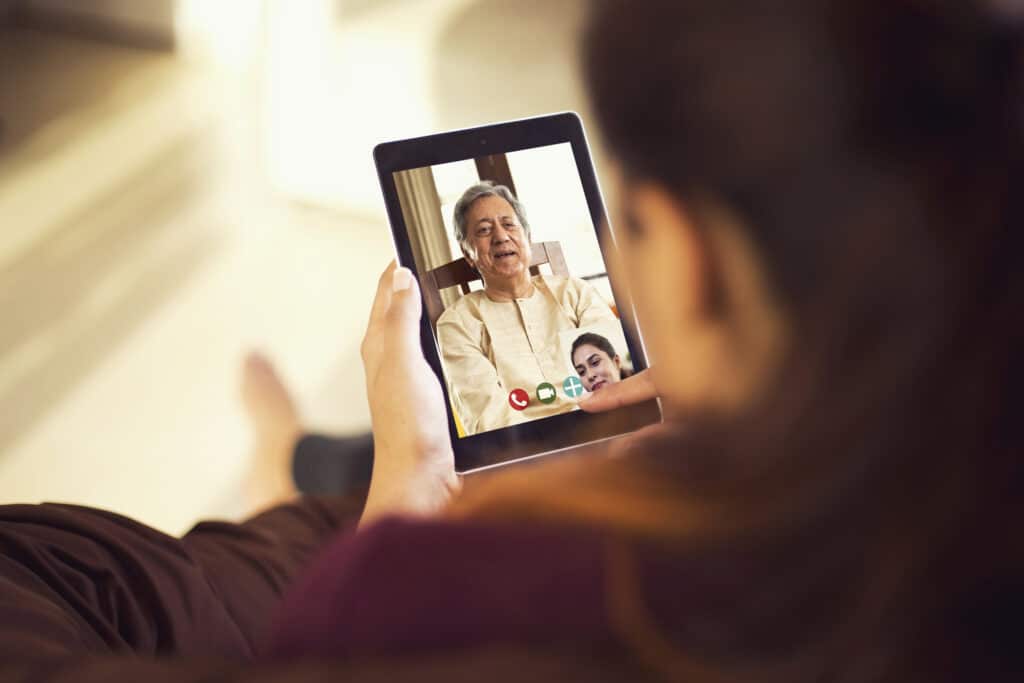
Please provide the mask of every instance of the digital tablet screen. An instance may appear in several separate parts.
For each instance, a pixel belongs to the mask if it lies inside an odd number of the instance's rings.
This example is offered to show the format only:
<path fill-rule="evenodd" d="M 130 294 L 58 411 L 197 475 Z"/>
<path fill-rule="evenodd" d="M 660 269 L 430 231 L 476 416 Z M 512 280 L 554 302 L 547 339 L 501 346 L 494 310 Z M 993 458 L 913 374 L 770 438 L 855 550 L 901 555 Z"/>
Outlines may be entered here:
<path fill-rule="evenodd" d="M 537 425 L 582 411 L 577 403 L 588 394 L 604 390 L 646 366 L 639 343 L 629 326 L 628 303 L 615 295 L 599 237 L 605 218 L 585 141 L 570 134 L 547 136 L 534 146 L 516 134 L 516 123 L 476 129 L 481 145 L 468 147 L 472 131 L 460 131 L 462 138 L 446 146 L 440 135 L 426 164 L 389 170 L 391 198 L 402 218 L 395 234 L 400 253 L 409 255 L 423 294 L 426 324 L 446 392 L 455 437 L 461 441 L 505 430 L 536 436 L 542 433 Z"/>

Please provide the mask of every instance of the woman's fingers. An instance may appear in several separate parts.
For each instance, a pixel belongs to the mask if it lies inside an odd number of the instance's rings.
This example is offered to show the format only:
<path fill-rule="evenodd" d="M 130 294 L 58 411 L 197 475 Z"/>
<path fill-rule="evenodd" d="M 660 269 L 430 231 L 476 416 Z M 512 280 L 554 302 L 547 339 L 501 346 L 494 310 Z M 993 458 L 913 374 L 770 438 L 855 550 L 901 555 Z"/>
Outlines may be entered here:
<path fill-rule="evenodd" d="M 404 324 L 418 324 L 422 311 L 422 304 L 418 286 L 415 278 L 410 270 L 401 266 L 392 271 L 391 303 L 386 314 L 390 320 L 397 320 Z"/>
<path fill-rule="evenodd" d="M 362 356 L 368 371 L 372 371 L 382 353 L 393 358 L 393 351 L 385 353 L 384 348 L 419 349 L 418 326 L 422 311 L 419 289 L 411 271 L 392 261 L 379 278 L 377 292 L 371 309 L 370 318 L 361 348 Z"/>
<path fill-rule="evenodd" d="M 614 384 L 608 384 L 596 392 L 585 395 L 579 402 L 579 406 L 586 412 L 601 412 L 615 409 L 627 405 L 636 404 L 657 397 L 657 391 L 649 370 L 645 370 Z"/>
<path fill-rule="evenodd" d="M 377 290 L 373 301 L 367 326 L 360 349 L 367 373 L 372 371 L 371 362 L 375 350 L 379 345 L 376 340 L 390 304 L 393 279 L 392 274 L 398 265 L 393 259 L 379 277 Z"/>
<path fill-rule="evenodd" d="M 397 262 L 393 259 L 380 276 L 375 298 L 372 307 L 368 327 L 372 328 L 382 320 L 383 320 L 390 305 L 391 297 L 393 290 L 393 274 L 397 267 Z"/>

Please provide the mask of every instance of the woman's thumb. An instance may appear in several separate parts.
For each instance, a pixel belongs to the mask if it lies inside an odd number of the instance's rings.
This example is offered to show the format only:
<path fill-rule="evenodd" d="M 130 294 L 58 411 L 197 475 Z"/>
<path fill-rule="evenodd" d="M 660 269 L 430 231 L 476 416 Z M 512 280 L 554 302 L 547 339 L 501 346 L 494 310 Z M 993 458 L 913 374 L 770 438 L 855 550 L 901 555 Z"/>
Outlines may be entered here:
<path fill-rule="evenodd" d="M 418 287 L 411 271 L 403 267 L 395 269 L 392 275 L 392 293 L 391 302 L 388 313 L 390 317 L 398 317 L 402 319 L 417 321 L 421 314 L 421 304 Z"/>
<path fill-rule="evenodd" d="M 649 370 L 648 368 L 620 382 L 607 385 L 599 391 L 594 393 L 585 395 L 585 400 L 578 401 L 580 406 L 586 412 L 601 412 L 615 409 L 628 405 L 640 403 L 657 397 L 657 390 Z"/>

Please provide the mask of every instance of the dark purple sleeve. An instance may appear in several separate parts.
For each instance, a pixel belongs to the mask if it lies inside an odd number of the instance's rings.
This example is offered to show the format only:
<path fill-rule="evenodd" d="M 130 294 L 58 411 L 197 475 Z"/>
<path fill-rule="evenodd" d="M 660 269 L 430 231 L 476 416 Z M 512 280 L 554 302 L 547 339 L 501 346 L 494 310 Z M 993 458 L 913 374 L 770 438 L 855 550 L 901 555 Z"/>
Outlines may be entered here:
<path fill-rule="evenodd" d="M 417 656 L 372 658 L 349 661 L 314 659 L 273 663 L 233 661 L 215 658 L 147 658 L 108 656 L 66 658 L 31 664 L 0 661 L 0 682 L 10 683 L 312 683 L 357 681 L 361 683 L 513 683 L 549 681 L 587 681 L 591 683 L 640 683 L 653 679 L 626 654 L 608 650 L 503 647 L 448 651 Z"/>
<path fill-rule="evenodd" d="M 0 683 L 200 682 L 297 683 L 327 680 L 518 683 L 523 680 L 639 680 L 636 667 L 604 644 L 601 544 L 584 534 L 463 524 L 387 521 L 357 534 L 337 534 L 361 512 L 362 499 L 340 501 L 309 500 L 273 509 L 242 524 L 203 523 L 178 540 L 113 513 L 65 505 L 0 506 Z M 252 657 L 274 610 L 279 611 L 277 657 Z M 282 590 L 329 538 L 334 539 L 282 608 Z"/>
<path fill-rule="evenodd" d="M 322 545 L 361 512 L 362 500 L 306 500 L 272 509 L 241 524 L 202 522 L 179 540 L 117 514 L 89 508 L 56 504 L 0 506 L 0 659 L 7 667 L 115 654 L 225 657 L 235 659 L 251 658 L 257 651 L 284 589 Z"/>
<path fill-rule="evenodd" d="M 276 627 L 271 652 L 276 659 L 310 656 L 348 657 L 381 654 L 401 654 L 508 643 L 556 643 L 595 644 L 611 640 L 605 613 L 605 543 L 592 531 L 522 525 L 390 519 L 335 541 L 285 599 Z"/>
<path fill-rule="evenodd" d="M 307 501 L 277 508 L 239 524 L 204 522 L 178 540 L 114 513 L 65 505 L 0 506 L 0 683 L 97 683 L 101 681 L 299 683 L 328 680 L 510 683 L 525 680 L 640 680 L 630 657 L 608 645 L 603 622 L 602 543 L 583 533 L 505 526 L 388 520 L 360 533 L 337 533 L 361 512 L 361 498 L 345 501 Z M 281 613 L 275 656 L 253 657 L 274 609 Z M 298 570 L 331 538 L 335 539 L 282 606 L 280 596 Z"/>

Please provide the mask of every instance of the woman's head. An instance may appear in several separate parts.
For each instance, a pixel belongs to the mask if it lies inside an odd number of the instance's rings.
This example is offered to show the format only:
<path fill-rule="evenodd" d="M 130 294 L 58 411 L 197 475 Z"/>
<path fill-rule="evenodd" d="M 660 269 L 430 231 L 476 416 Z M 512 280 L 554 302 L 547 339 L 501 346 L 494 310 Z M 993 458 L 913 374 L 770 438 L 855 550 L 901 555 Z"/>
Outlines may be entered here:
<path fill-rule="evenodd" d="M 535 473 L 521 474 L 526 485 L 479 503 L 477 507 L 590 519 L 658 536 L 693 561 L 692 579 L 725 567 L 758 579 L 707 592 L 668 642 L 648 624 L 622 633 L 645 634 L 646 651 L 671 654 L 690 680 L 995 680 L 984 667 L 1021 655 L 1009 636 L 1023 596 L 1024 548 L 1010 521 L 1022 518 L 1024 291 L 1024 138 L 1022 26 L 994 9 L 1006 4 L 979 0 L 596 1 L 585 43 L 585 74 L 597 118 L 621 179 L 616 216 L 619 268 L 630 284 L 667 413 L 687 415 L 686 427 L 624 460 L 565 466 L 565 476 L 548 476 L 540 494 Z"/>
<path fill-rule="evenodd" d="M 1005 259 L 1005 227 L 1021 156 L 1020 29 L 990 10 L 996 3 L 965 0 L 797 0 L 785 3 L 752 3 L 739 0 L 680 0 L 672 2 L 596 2 L 585 46 L 585 67 L 595 113 L 622 181 L 617 221 L 623 268 L 632 287 L 665 399 L 680 410 L 735 409 L 767 386 L 785 358 L 797 353 L 833 354 L 831 361 L 856 362 L 842 340 L 863 351 L 876 344 L 896 356 L 915 343 L 924 354 L 952 322 L 950 305 L 977 301 L 968 291 L 1002 287 L 1007 269 L 989 267 Z"/>
<path fill-rule="evenodd" d="M 779 636 L 825 662 L 840 652 L 885 653 L 911 658 L 944 641 L 983 651 L 997 643 L 970 640 L 1000 623 L 999 601 L 1020 602 L 1021 548 L 998 531 L 1005 520 L 1019 516 L 1022 369 L 1018 354 L 1024 339 L 1024 190 L 1022 26 L 983 0 L 796 0 L 784 3 L 708 0 L 640 2 L 597 2 L 585 44 L 586 76 L 596 114 L 621 181 L 617 213 L 620 267 L 630 282 L 667 410 L 693 415 L 690 430 L 711 453 L 702 479 L 692 474 L 699 447 L 691 444 L 679 465 L 679 495 L 694 520 L 702 508 L 724 545 L 755 547 L 817 562 L 813 581 L 834 591 L 817 614 L 828 625 L 814 637 L 794 615 L 812 580 L 775 577 L 770 594 L 792 596 L 774 614 Z M 716 633 L 737 633 L 742 619 L 760 619 L 753 611 L 706 627 Z M 882 624 L 905 640 L 892 650 L 877 638 Z M 752 653 L 749 642 L 731 651 Z"/>
<path fill-rule="evenodd" d="M 588 332 L 581 335 L 574 340 L 570 353 L 572 363 L 586 390 L 590 392 L 596 391 L 607 385 L 619 382 L 623 377 L 623 368 L 621 359 L 608 339 L 602 335 Z"/>

